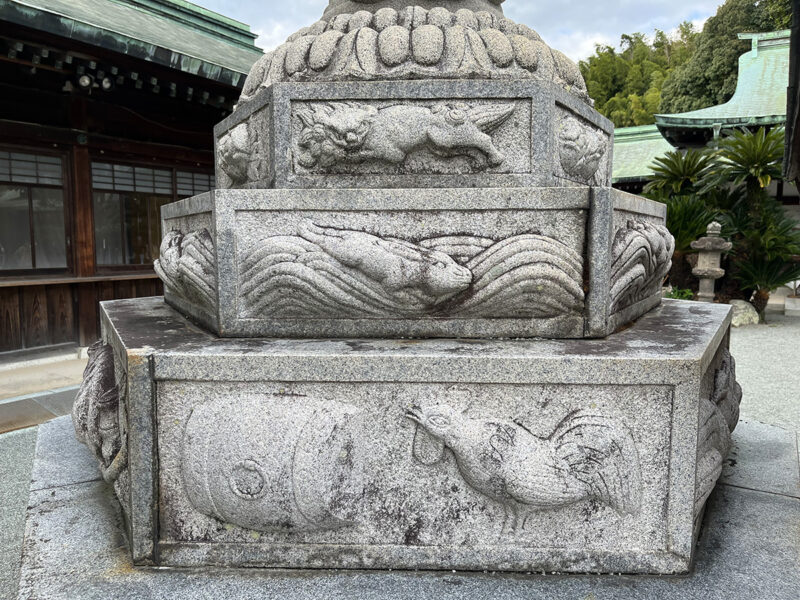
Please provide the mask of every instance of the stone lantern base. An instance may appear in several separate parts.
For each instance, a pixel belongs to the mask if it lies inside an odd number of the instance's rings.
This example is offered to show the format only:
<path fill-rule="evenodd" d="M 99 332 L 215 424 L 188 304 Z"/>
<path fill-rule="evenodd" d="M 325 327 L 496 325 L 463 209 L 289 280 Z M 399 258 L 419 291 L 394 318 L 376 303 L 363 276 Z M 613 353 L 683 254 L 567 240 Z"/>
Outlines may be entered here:
<path fill-rule="evenodd" d="M 668 300 L 621 333 L 605 340 L 312 340 L 222 339 L 196 327 L 158 298 L 102 303 L 103 344 L 95 348 L 74 416 L 80 437 L 95 453 L 122 506 L 135 563 L 187 567 L 210 565 L 298 568 L 415 569 L 584 572 L 687 573 L 705 501 L 719 475 L 737 418 L 740 393 L 728 348 L 729 307 Z"/>

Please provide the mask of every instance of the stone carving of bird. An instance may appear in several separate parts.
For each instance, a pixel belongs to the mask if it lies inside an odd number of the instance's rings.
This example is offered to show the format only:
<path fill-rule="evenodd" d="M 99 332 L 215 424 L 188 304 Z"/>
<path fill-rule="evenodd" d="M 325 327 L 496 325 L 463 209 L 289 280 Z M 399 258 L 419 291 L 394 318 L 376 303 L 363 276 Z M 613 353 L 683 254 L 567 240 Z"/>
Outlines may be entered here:
<path fill-rule="evenodd" d="M 453 452 L 461 476 L 470 487 L 503 505 L 506 515 L 502 531 L 508 533 L 523 528 L 530 512 L 557 508 L 588 500 L 596 500 L 611 507 L 621 514 L 638 514 L 641 501 L 641 476 L 638 455 L 631 433 L 620 420 L 588 410 L 576 410 L 565 416 L 548 437 L 540 437 L 513 419 L 473 418 L 449 406 L 438 405 L 427 408 L 413 406 L 405 415 L 419 425 L 414 444 L 415 454 L 422 463 L 433 464 L 431 447 L 438 447 L 441 455 L 447 447 Z M 420 439 L 420 428 L 427 439 Z M 417 453 L 417 449 L 425 449 L 422 456 Z"/>

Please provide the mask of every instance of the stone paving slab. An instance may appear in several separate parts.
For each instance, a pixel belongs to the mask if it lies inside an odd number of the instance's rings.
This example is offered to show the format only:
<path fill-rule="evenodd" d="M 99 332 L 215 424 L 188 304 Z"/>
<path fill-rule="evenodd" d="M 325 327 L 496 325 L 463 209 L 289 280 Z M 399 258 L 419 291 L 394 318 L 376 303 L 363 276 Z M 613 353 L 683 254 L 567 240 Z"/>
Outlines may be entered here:
<path fill-rule="evenodd" d="M 25 520 L 26 508 L 29 496 L 28 490 L 37 436 L 36 428 L 29 428 L 6 434 L 0 436 L 0 599 L 16 597 Z"/>
<path fill-rule="evenodd" d="M 797 457 L 797 438 L 795 432 L 752 421 L 740 421 L 732 436 L 733 440 L 733 447 L 726 460 L 720 482 L 739 487 L 758 490 L 800 498 L 800 468 Z"/>
<path fill-rule="evenodd" d="M 0 372 L 0 399 L 32 394 L 43 391 L 71 386 L 79 385 L 82 379 L 82 375 L 87 363 L 87 359 L 73 359 L 43 364 L 34 364 L 22 363 L 19 368 L 7 370 Z"/>
<path fill-rule="evenodd" d="M 75 400 L 79 387 L 77 385 L 39 393 L 32 396 L 36 403 L 48 410 L 56 416 L 62 416 L 71 414 L 71 410 Z"/>
<path fill-rule="evenodd" d="M 800 371 L 797 348 L 800 337 L 800 319 L 770 314 L 767 323 L 739 328 L 732 331 L 730 350 L 736 360 L 737 378 L 743 389 L 743 399 L 741 405 L 741 415 L 743 419 L 773 424 L 794 431 L 800 430 L 800 411 L 797 400 L 800 393 Z"/>
<path fill-rule="evenodd" d="M 44 423 L 56 417 L 69 415 L 79 387 L 76 385 L 15 397 L 0 400 L 0 433 L 11 431 Z"/>
<path fill-rule="evenodd" d="M 77 441 L 71 419 L 67 416 L 50 421 L 39 426 L 39 442 L 36 447 L 33 467 L 30 480 L 30 491 L 43 490 L 92 481 L 99 481 L 101 477 L 96 460 L 87 447 Z"/>
<path fill-rule="evenodd" d="M 41 600 L 70 599 L 159 599 L 170 600 L 223 598 L 309 600 L 337 598 L 388 599 L 553 600 L 656 600 L 660 599 L 713 600 L 786 600 L 800 597 L 800 573 L 797 563 L 800 552 L 800 498 L 744 488 L 764 487 L 765 479 L 750 462 L 751 449 L 758 447 L 754 435 L 779 440 L 772 448 L 786 450 L 774 458 L 787 464 L 796 456 L 781 433 L 758 427 L 744 427 L 738 435 L 739 452 L 736 464 L 729 467 L 728 478 L 734 478 L 741 487 L 722 485 L 712 494 L 698 547 L 695 573 L 690 577 L 502 575 L 487 573 L 298 571 L 231 569 L 176 570 L 172 569 L 134 569 L 129 560 L 119 515 L 112 502 L 111 490 L 97 477 L 88 450 L 67 436 L 72 428 L 68 418 L 60 418 L 40 428 L 37 462 L 34 472 L 37 483 L 30 496 L 19 598 Z M 66 462 L 82 462 L 82 468 L 67 468 Z M 765 459 L 753 453 L 755 462 Z"/>
<path fill-rule="evenodd" d="M 54 414 L 30 398 L 22 398 L 24 399 L 9 401 L 0 401 L 0 433 L 4 433 L 34 426 L 54 418 Z"/>

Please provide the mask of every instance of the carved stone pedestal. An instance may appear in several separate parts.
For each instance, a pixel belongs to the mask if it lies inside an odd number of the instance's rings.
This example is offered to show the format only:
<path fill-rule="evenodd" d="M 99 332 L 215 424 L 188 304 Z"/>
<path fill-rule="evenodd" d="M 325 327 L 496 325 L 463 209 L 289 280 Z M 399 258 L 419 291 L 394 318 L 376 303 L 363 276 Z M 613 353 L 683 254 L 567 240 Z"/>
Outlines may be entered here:
<path fill-rule="evenodd" d="M 728 350 L 729 307 L 667 300 L 626 330 L 604 340 L 294 340 L 222 339 L 197 328 L 158 298 L 103 302 L 102 327 L 107 350 L 98 349 L 86 379 L 76 424 L 97 423 L 90 415 L 104 414 L 103 425 L 80 431 L 108 472 L 124 510 L 135 563 L 175 566 L 215 565 L 308 568 L 445 569 L 525 571 L 669 573 L 688 572 L 704 503 L 719 475 L 737 417 L 740 392 Z"/>
<path fill-rule="evenodd" d="M 531 29 L 503 17 L 500 0 L 332 0 L 323 17 L 254 63 L 235 111 L 215 128 L 218 190 L 162 207 L 162 246 L 154 268 L 164 283 L 165 297 L 103 303 L 103 344 L 96 346 L 73 416 L 78 438 L 92 449 L 123 508 L 134 562 L 138 565 L 579 572 L 680 573 L 689 571 L 703 507 L 721 471 L 742 396 L 728 349 L 729 307 L 661 301 L 661 289 L 674 249 L 664 205 L 611 189 L 613 124 L 594 110 L 579 68 Z"/>
<path fill-rule="evenodd" d="M 504 189 L 309 189 L 219 190 L 164 206 L 161 225 L 167 234 L 156 269 L 164 282 L 166 302 L 222 337 L 373 337 L 564 338 L 603 337 L 659 304 L 662 282 L 671 265 L 673 239 L 664 226 L 665 205 L 607 187 L 539 187 Z"/>

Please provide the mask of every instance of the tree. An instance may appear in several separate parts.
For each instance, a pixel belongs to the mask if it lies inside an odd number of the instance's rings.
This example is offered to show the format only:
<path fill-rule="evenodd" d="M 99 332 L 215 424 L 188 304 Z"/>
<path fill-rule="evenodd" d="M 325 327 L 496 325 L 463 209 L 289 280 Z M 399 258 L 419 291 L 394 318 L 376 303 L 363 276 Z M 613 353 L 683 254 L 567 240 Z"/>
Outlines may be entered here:
<path fill-rule="evenodd" d="M 792 19 L 792 0 L 762 0 L 759 2 L 760 16 L 760 28 L 764 31 L 787 29 L 791 27 Z"/>
<path fill-rule="evenodd" d="M 785 133 L 783 128 L 775 128 L 768 131 L 760 127 L 757 131 L 737 130 L 720 142 L 717 154 L 717 168 L 707 177 L 706 190 L 715 187 L 726 181 L 736 187 L 744 184 L 746 193 L 751 204 L 756 204 L 766 197 L 766 190 L 772 180 L 782 177 L 781 161 L 784 153 Z"/>
<path fill-rule="evenodd" d="M 713 159 L 709 151 L 692 149 L 684 152 L 677 150 L 668 152 L 662 157 L 657 158 L 651 166 L 654 175 L 644 189 L 644 194 L 653 199 L 667 204 L 667 227 L 675 239 L 675 246 L 669 278 L 670 285 L 679 289 L 696 288 L 698 282 L 691 274 L 692 267 L 687 258 L 694 253 L 690 244 L 704 234 L 708 224 L 718 217 L 718 211 L 708 206 L 704 199 L 697 194 L 700 187 L 704 183 L 713 164 Z"/>
<path fill-rule="evenodd" d="M 763 320 L 770 294 L 774 289 L 800 278 L 800 265 L 797 261 L 800 250 L 800 233 L 795 229 L 796 222 L 788 217 L 779 203 L 768 195 L 766 189 L 774 178 L 780 177 L 784 142 L 784 131 L 780 128 L 769 130 L 762 128 L 754 132 L 739 131 L 721 141 L 714 155 L 714 163 L 705 178 L 706 182 L 701 188 L 701 193 L 709 193 L 709 199 L 719 202 L 717 208 L 722 210 L 723 235 L 733 242 L 726 279 L 739 282 L 745 299 L 750 299 Z M 728 192 L 718 192 L 726 187 Z"/>
<path fill-rule="evenodd" d="M 726 0 L 714 16 L 707 20 L 700 36 L 696 38 L 696 47 L 690 58 L 668 76 L 662 87 L 660 112 L 665 113 L 685 112 L 723 103 L 730 99 L 735 90 L 738 74 L 738 58 L 750 48 L 750 41 L 738 39 L 737 33 L 768 31 L 787 27 L 791 19 L 791 0 Z"/>
<path fill-rule="evenodd" d="M 656 158 L 651 166 L 653 173 L 651 179 L 644 189 L 645 193 L 664 191 L 671 194 L 680 195 L 694 194 L 698 191 L 701 184 L 705 184 L 708 179 L 713 161 L 712 156 L 706 151 L 690 149 L 685 152 L 677 150 L 668 152 L 662 157 Z"/>
<path fill-rule="evenodd" d="M 596 109 L 613 121 L 617 127 L 651 124 L 661 102 L 661 89 L 669 74 L 691 56 L 697 34 L 691 23 L 685 22 L 679 27 L 676 36 L 670 36 L 659 30 L 655 30 L 651 42 L 643 33 L 622 34 L 618 49 L 602 45 L 596 47 L 595 54 L 579 64 L 590 95 L 594 100 Z"/>
<path fill-rule="evenodd" d="M 780 177 L 785 133 L 780 127 L 768 130 L 762 128 L 756 131 L 737 131 L 720 141 L 718 150 L 671 151 L 654 161 L 652 178 L 645 188 L 644 194 L 668 205 L 667 226 L 675 238 L 675 252 L 669 278 L 672 285 L 683 289 L 696 286 L 687 258 L 691 253 L 690 243 L 704 233 L 709 222 L 717 218 L 723 225 L 723 236 L 733 241 L 733 248 L 728 257 L 725 277 L 721 283 L 720 296 L 725 299 L 735 297 L 751 300 L 762 319 L 771 291 L 789 282 L 800 279 L 800 233 L 795 228 L 797 223 L 786 215 L 781 204 L 769 196 L 766 189 L 773 179 Z"/>

